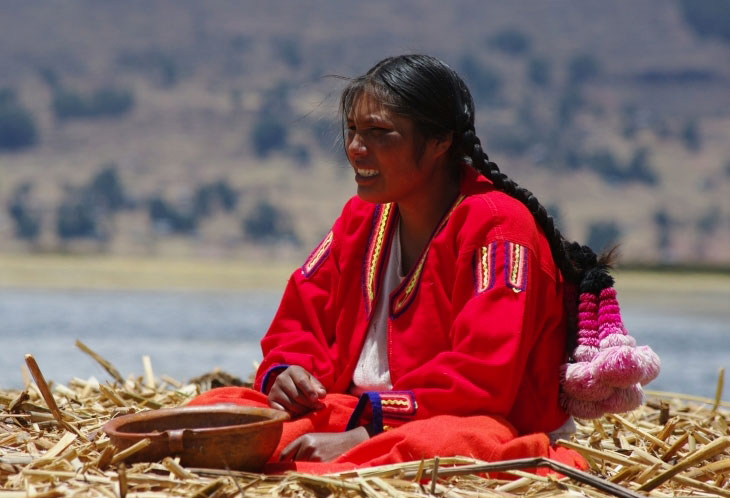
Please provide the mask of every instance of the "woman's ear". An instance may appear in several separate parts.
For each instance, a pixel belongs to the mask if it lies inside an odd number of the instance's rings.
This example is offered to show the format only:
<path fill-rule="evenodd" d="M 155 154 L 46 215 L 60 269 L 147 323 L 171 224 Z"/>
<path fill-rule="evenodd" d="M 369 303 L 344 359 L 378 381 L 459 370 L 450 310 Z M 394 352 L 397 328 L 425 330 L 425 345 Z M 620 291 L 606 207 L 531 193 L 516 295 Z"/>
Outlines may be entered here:
<path fill-rule="evenodd" d="M 450 149 L 453 142 L 454 135 L 452 131 L 448 133 L 443 135 L 432 139 L 432 143 L 434 155 L 437 157 L 441 156 L 447 153 Z"/>

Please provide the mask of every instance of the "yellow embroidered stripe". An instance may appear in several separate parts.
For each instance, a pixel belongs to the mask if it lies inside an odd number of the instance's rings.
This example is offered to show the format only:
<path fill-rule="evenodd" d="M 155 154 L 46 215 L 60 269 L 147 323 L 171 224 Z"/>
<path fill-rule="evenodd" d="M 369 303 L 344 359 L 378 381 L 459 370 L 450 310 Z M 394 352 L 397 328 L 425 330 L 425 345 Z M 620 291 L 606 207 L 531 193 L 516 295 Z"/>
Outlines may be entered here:
<path fill-rule="evenodd" d="M 415 398 L 411 392 L 384 392 L 380 394 L 380 403 L 382 411 L 384 415 L 397 416 L 401 417 L 413 415 L 417 411 Z"/>
<path fill-rule="evenodd" d="M 407 306 L 414 295 L 423 269 L 430 244 L 430 240 L 422 253 L 416 266 L 412 272 L 405 286 L 396 291 L 396 296 L 392 305 L 391 314 L 395 316 L 399 315 Z M 431 240 L 439 233 L 446 224 L 452 212 L 464 199 L 466 195 L 460 195 L 438 225 L 431 236 Z"/>
<path fill-rule="evenodd" d="M 508 241 L 505 245 L 505 250 L 507 254 L 507 267 L 508 271 L 507 278 L 507 285 L 517 292 L 524 291 L 526 286 L 527 274 L 527 255 L 528 251 L 526 247 Z"/>
<path fill-rule="evenodd" d="M 496 249 L 496 243 L 494 241 L 487 246 L 480 247 L 477 251 L 477 260 L 475 265 L 476 273 L 476 289 L 477 293 L 481 293 L 491 288 L 494 283 L 494 261 Z"/>
<path fill-rule="evenodd" d="M 405 400 L 382 400 L 381 403 L 383 405 L 395 405 L 410 406 L 409 402 Z"/>
<path fill-rule="evenodd" d="M 366 264 L 366 291 L 368 302 L 368 310 L 372 309 L 372 304 L 375 298 L 376 288 L 377 267 L 382 255 L 384 242 L 386 235 L 389 216 L 392 209 L 392 202 L 381 206 L 380 212 L 377 221 L 376 219 L 375 235 L 368 252 Z"/>
<path fill-rule="evenodd" d="M 395 301 L 394 314 L 397 314 L 404 308 L 415 288 L 422 271 L 425 261 L 425 257 L 422 257 L 419 261 L 407 284 L 407 285 L 402 293 L 400 298 Z"/>
<path fill-rule="evenodd" d="M 333 239 L 333 233 L 331 230 L 310 255 L 307 259 L 302 267 L 302 273 L 307 277 L 309 277 L 324 259 L 327 255 Z"/>

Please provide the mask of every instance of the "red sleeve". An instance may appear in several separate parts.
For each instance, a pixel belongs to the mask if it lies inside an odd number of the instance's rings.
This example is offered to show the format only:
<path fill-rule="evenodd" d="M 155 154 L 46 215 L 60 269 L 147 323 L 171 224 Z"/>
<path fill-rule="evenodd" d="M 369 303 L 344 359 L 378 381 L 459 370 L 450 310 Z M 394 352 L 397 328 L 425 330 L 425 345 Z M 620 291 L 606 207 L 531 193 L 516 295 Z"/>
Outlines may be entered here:
<path fill-rule="evenodd" d="M 334 351 L 335 312 L 333 288 L 338 280 L 340 272 L 337 264 L 338 236 L 341 231 L 342 217 L 340 217 L 330 231 L 312 252 L 303 265 L 291 275 L 276 314 L 269 329 L 261 341 L 263 360 L 257 371 L 254 388 L 266 393 L 276 375 L 290 365 L 301 366 L 317 378 L 329 390 L 334 382 L 334 361 L 332 355 Z"/>
<path fill-rule="evenodd" d="M 536 254 L 525 246 L 501 240 L 459 255 L 457 281 L 453 296 L 454 318 L 449 334 L 451 346 L 397 380 L 392 392 L 366 393 L 360 401 L 361 413 L 370 412 L 376 431 L 387 425 L 399 425 L 408 420 L 427 418 L 438 414 L 468 415 L 483 414 L 504 416 L 509 420 L 518 396 L 533 390 L 537 398 L 545 392 L 554 392 L 553 400 L 557 411 L 558 370 L 562 355 L 564 336 L 559 335 L 550 339 L 543 337 L 556 330 L 562 330 L 562 298 L 554 273 L 544 270 Z M 558 426 L 564 421 L 564 414 L 540 414 L 555 419 L 546 422 Z M 537 412 L 545 400 L 535 399 L 534 408 Z M 354 426 L 361 414 L 357 412 L 352 421 Z M 545 378 L 535 379 L 543 373 Z"/>

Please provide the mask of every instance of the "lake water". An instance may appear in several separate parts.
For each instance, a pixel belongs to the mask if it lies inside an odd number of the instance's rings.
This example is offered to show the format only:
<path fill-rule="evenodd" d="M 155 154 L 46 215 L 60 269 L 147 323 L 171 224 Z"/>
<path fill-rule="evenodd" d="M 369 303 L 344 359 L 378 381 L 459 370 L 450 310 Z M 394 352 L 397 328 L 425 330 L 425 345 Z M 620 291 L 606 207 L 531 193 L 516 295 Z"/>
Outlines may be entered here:
<path fill-rule="evenodd" d="M 259 339 L 271 321 L 280 297 L 277 292 L 198 293 L 194 292 L 115 292 L 0 290 L 1 335 L 0 346 L 0 388 L 19 388 L 24 384 L 21 372 L 25 353 L 33 353 L 47 379 L 63 383 L 74 377 L 87 378 L 92 375 L 103 381 L 110 377 L 95 361 L 75 347 L 74 342 L 79 339 L 114 365 L 123 376 L 143 374 L 142 355 L 150 355 L 155 375 L 166 374 L 182 382 L 218 367 L 245 379 L 253 370 L 253 362 L 260 359 Z M 662 358 L 662 373 L 648 388 L 714 397 L 718 369 L 723 366 L 730 377 L 730 327 L 727 313 L 703 314 L 643 306 L 639 303 L 621 301 L 624 323 L 640 344 L 649 344 Z"/>

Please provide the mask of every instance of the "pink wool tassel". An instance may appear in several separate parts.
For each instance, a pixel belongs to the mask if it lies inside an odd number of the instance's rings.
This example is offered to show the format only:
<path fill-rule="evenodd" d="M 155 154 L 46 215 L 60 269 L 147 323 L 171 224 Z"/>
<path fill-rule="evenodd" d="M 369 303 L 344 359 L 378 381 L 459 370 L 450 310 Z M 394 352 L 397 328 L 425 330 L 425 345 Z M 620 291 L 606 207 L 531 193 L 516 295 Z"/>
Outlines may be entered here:
<path fill-rule="evenodd" d="M 582 293 L 579 298 L 578 317 L 578 345 L 573 355 L 576 360 L 580 362 L 589 362 L 597 355 L 599 343 L 598 320 L 598 299 L 594 294 L 588 293 Z"/>
<path fill-rule="evenodd" d="M 597 355 L 591 363 L 594 367 L 595 374 L 600 383 L 613 387 L 620 388 L 626 388 L 639 382 L 643 379 L 645 375 L 643 361 L 638 351 L 634 347 L 626 346 L 614 346 L 603 350 Z"/>
<path fill-rule="evenodd" d="M 637 347 L 635 339 L 628 334 L 622 321 L 615 289 L 607 286 L 598 293 L 586 292 L 580 293 L 578 311 L 578 344 L 573 354 L 574 362 L 565 364 L 561 370 L 563 392 L 562 401 L 567 412 L 577 417 L 591 419 L 600 417 L 606 413 L 619 413 L 635 409 L 643 403 L 643 392 L 641 387 L 657 377 L 660 367 L 659 357 L 647 346 Z"/>
<path fill-rule="evenodd" d="M 613 388 L 599 382 L 595 375 L 593 368 L 590 362 L 577 362 L 579 363 L 564 364 L 562 373 L 564 380 L 562 385 L 565 394 L 584 401 L 600 401 L 608 398 L 613 393 Z"/>

